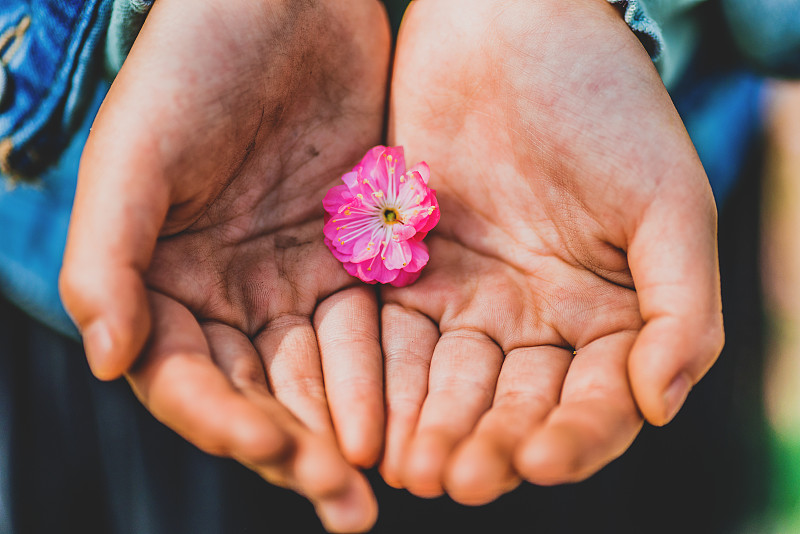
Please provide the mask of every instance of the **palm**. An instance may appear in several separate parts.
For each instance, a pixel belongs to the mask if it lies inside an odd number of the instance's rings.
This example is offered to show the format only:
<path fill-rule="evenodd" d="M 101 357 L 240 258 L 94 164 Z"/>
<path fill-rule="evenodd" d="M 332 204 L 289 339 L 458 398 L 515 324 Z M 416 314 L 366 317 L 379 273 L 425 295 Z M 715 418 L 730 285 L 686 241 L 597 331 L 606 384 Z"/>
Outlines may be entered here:
<path fill-rule="evenodd" d="M 170 1 L 157 3 L 101 110 L 86 148 L 66 266 L 91 235 L 74 228 L 100 228 L 120 220 L 119 241 L 136 249 L 130 263 L 143 274 L 153 325 L 146 353 L 129 377 L 137 393 L 155 415 L 206 451 L 235 456 L 272 481 L 298 489 L 318 504 L 345 501 L 361 511 L 333 520 L 332 528 L 363 528 L 375 511 L 363 513 L 369 493 L 365 480 L 337 456 L 336 438 L 349 461 L 364 465 L 374 462 L 381 447 L 383 429 L 377 307 L 374 293 L 353 283 L 322 243 L 322 196 L 381 137 L 389 46 L 388 25 L 379 4 L 357 0 L 306 4 L 272 1 L 225 4 Z M 130 196 L 121 200 L 127 206 L 101 221 L 91 221 L 92 212 L 79 206 L 121 191 Z M 98 176 L 109 167 L 121 176 Z M 334 437 L 331 413 L 338 427 Z"/>
<path fill-rule="evenodd" d="M 708 316 L 720 320 L 715 305 L 713 206 L 695 154 L 645 53 L 608 5 L 579 3 L 555 11 L 544 2 L 472 3 L 466 8 L 445 0 L 417 5 L 406 17 L 400 39 L 393 83 L 391 136 L 405 146 L 411 160 L 427 159 L 441 204 L 442 220 L 429 239 L 431 262 L 413 287 L 384 290 L 383 326 L 389 420 L 383 471 L 389 481 L 428 496 L 446 490 L 465 502 L 485 502 L 518 483 L 518 470 L 535 482 L 552 483 L 584 478 L 624 451 L 642 424 L 639 409 L 653 415 L 655 402 L 632 393 L 627 374 L 633 346 L 659 343 L 673 350 L 657 333 L 666 290 L 685 281 L 677 261 L 675 273 L 655 268 L 650 259 L 648 222 L 665 216 L 658 203 L 681 199 L 677 209 L 692 213 L 684 220 L 676 212 L 659 222 L 700 227 L 698 263 L 710 271 Z M 468 13 L 457 26 L 434 30 L 432 24 L 453 8 Z M 608 28 L 602 43 L 578 46 L 581 24 L 591 24 L 590 38 Z M 685 173 L 667 195 L 661 183 L 676 173 Z M 625 113 L 636 115 L 638 121 L 620 120 L 620 94 L 625 94 Z M 698 379 L 709 363 L 708 355 L 693 372 Z M 535 25 L 544 20 L 556 30 L 547 33 Z M 642 135 L 659 140 L 653 147 L 641 142 Z M 408 331 L 416 332 L 421 342 L 412 342 Z M 669 241 L 672 229 L 659 236 Z M 418 357 L 403 359 L 403 350 Z M 571 30 L 560 35 L 559 24 Z"/>
<path fill-rule="evenodd" d="M 322 380 L 319 352 L 312 318 L 317 307 L 329 310 L 334 300 L 341 309 L 374 310 L 374 295 L 353 283 L 322 243 L 321 200 L 327 190 L 371 145 L 378 143 L 382 128 L 382 88 L 386 54 L 367 54 L 337 32 L 335 20 L 324 20 L 325 27 L 313 30 L 323 38 L 308 42 L 307 29 L 295 30 L 303 35 L 275 36 L 281 20 L 260 21 L 256 29 L 266 30 L 265 41 L 273 43 L 280 37 L 285 54 L 261 51 L 250 42 L 234 43 L 243 51 L 242 64 L 230 68 L 210 86 L 202 86 L 188 117 L 182 119 L 187 130 L 169 134 L 191 139 L 188 131 L 207 130 L 198 141 L 182 148 L 188 152 L 176 171 L 189 184 L 173 202 L 147 274 L 149 289 L 170 298 L 172 309 L 185 308 L 206 331 L 212 354 L 222 352 L 226 344 L 250 342 L 255 377 L 268 383 L 273 393 L 312 429 L 323 434 L 332 430 Z M 370 405 L 364 419 L 371 421 L 367 443 L 347 443 L 358 462 L 369 463 L 380 445 L 381 409 Z M 327 320 L 354 332 L 377 332 L 377 318 L 369 317 L 370 324 L 345 325 L 336 317 Z M 368 39 L 381 39 L 380 11 L 372 9 Z M 301 10 L 285 13 L 287 17 L 307 18 L 307 24 L 322 24 L 321 14 Z M 221 89 L 213 110 L 203 109 L 217 83 Z M 220 70 L 216 64 L 195 65 L 198 72 Z M 365 70 L 371 75 L 371 84 L 360 78 Z M 197 43 L 183 43 L 195 55 Z M 222 121 L 209 121 L 209 115 L 223 117 Z M 352 413 L 341 425 L 353 424 Z M 246 36 L 240 20 L 233 23 Z M 352 62 L 353 52 L 364 56 Z M 317 319 L 319 323 L 327 317 L 323 312 Z M 213 336 L 205 327 L 213 324 Z M 266 373 L 257 373 L 262 363 Z"/>

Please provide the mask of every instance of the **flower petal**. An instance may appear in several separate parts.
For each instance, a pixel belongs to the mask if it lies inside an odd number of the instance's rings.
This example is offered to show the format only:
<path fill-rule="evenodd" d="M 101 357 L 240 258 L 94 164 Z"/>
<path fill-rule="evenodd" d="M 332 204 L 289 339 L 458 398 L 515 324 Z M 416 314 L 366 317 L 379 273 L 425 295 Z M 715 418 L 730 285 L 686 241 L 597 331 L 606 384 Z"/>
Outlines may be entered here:
<path fill-rule="evenodd" d="M 378 145 L 369 150 L 362 159 L 352 170 L 360 175 L 368 172 L 377 166 L 382 155 L 384 154 L 386 147 L 382 145 Z"/>
<path fill-rule="evenodd" d="M 323 208 L 332 215 L 338 213 L 339 207 L 344 204 L 351 202 L 353 198 L 353 194 L 349 190 L 347 185 L 338 185 L 333 187 L 328 191 L 323 200 Z"/>
<path fill-rule="evenodd" d="M 403 287 L 409 285 L 417 280 L 422 272 L 414 272 L 400 271 L 397 276 L 394 280 L 390 282 L 392 286 L 399 287 Z"/>
<path fill-rule="evenodd" d="M 412 252 L 410 245 L 406 240 L 401 240 L 392 238 L 388 240 L 388 244 L 384 247 L 383 256 L 383 262 L 386 268 L 396 270 L 405 268 L 411 260 Z"/>
<path fill-rule="evenodd" d="M 396 197 L 399 191 L 400 177 L 406 173 L 406 168 L 404 154 L 404 150 L 402 146 L 396 147 L 387 147 L 385 156 L 386 156 L 387 173 L 391 172 L 392 179 L 387 186 L 386 192 L 391 194 L 392 196 Z M 390 183 L 392 187 L 388 187 Z"/>
<path fill-rule="evenodd" d="M 425 161 L 417 163 L 408 170 L 408 175 L 413 173 L 418 174 L 422 182 L 427 185 L 429 181 L 430 175 L 430 171 L 429 167 Z"/>
<path fill-rule="evenodd" d="M 323 227 L 323 233 L 326 238 L 330 240 L 335 248 L 342 254 L 348 255 L 348 261 L 359 243 L 359 238 L 355 236 L 360 233 L 364 237 L 368 238 L 373 231 L 363 226 L 369 221 L 369 216 L 357 214 L 348 215 L 342 214 L 337 214 L 328 218 Z M 359 228 L 365 228 L 360 231 Z"/>
<path fill-rule="evenodd" d="M 360 276 L 359 273 L 358 265 L 351 262 L 343 262 L 343 266 L 350 276 L 356 277 L 367 283 L 375 285 L 376 281 L 372 279 L 365 279 Z"/>
<path fill-rule="evenodd" d="M 416 234 L 416 230 L 413 225 L 405 224 L 397 224 L 392 227 L 392 232 L 393 238 L 397 235 L 396 239 L 403 240 L 407 240 L 411 238 Z"/>
<path fill-rule="evenodd" d="M 381 191 L 384 195 L 388 184 L 388 175 L 385 155 L 386 151 L 386 147 L 382 146 L 376 146 L 367 153 L 356 168 L 358 171 L 358 192 L 362 194 L 367 199 L 372 198 L 374 193 Z"/>
<path fill-rule="evenodd" d="M 397 146 L 393 147 L 386 147 L 386 156 L 392 156 L 392 160 L 395 165 L 395 171 L 400 175 L 404 174 L 406 171 L 404 153 L 404 148 L 401 146 Z"/>
<path fill-rule="evenodd" d="M 349 253 L 341 250 L 335 246 L 331 239 L 324 237 L 324 244 L 328 247 L 332 254 L 336 259 L 344 264 L 349 263 L 353 253 Z"/>
<path fill-rule="evenodd" d="M 351 190 L 355 189 L 358 184 L 358 171 L 354 170 L 350 172 L 343 175 L 342 178 L 346 187 Z"/>
<path fill-rule="evenodd" d="M 326 238 L 332 241 L 336 241 L 338 234 L 337 225 L 339 224 L 333 216 L 324 224 L 323 229 L 323 233 Z"/>
<path fill-rule="evenodd" d="M 364 235 L 355 240 L 355 244 L 353 247 L 353 255 L 351 261 L 357 263 L 372 259 L 377 255 L 380 249 L 380 242 L 378 238 L 376 238 L 374 233 L 365 233 Z"/>
<path fill-rule="evenodd" d="M 411 252 L 411 258 L 407 265 L 402 270 L 406 272 L 419 272 L 429 262 L 429 253 L 427 245 L 421 241 L 410 241 L 408 242 Z"/>
<path fill-rule="evenodd" d="M 372 271 L 370 271 L 373 275 L 373 279 L 383 284 L 389 283 L 396 279 L 401 271 L 389 269 L 385 267 L 384 262 L 377 260 L 371 266 Z"/>
<path fill-rule="evenodd" d="M 356 276 L 364 281 L 376 281 L 380 283 L 389 283 L 397 277 L 401 271 L 397 270 L 390 270 L 385 267 L 382 261 L 377 259 L 356 263 L 357 272 Z"/>
<path fill-rule="evenodd" d="M 426 203 L 429 203 L 428 209 L 429 213 L 424 225 L 417 230 L 426 233 L 434 228 L 438 223 L 440 219 L 440 211 L 437 198 L 434 190 L 429 190 L 429 195 Z"/>

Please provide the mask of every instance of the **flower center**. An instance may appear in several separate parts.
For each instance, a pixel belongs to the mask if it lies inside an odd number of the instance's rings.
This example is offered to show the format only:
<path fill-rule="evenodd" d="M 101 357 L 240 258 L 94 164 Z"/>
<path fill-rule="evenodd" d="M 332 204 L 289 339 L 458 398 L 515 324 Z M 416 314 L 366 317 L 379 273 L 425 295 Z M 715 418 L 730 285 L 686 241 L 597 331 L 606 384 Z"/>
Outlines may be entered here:
<path fill-rule="evenodd" d="M 392 208 L 387 208 L 383 210 L 382 215 L 383 222 L 388 225 L 391 225 L 399 222 L 399 214 L 396 209 Z"/>

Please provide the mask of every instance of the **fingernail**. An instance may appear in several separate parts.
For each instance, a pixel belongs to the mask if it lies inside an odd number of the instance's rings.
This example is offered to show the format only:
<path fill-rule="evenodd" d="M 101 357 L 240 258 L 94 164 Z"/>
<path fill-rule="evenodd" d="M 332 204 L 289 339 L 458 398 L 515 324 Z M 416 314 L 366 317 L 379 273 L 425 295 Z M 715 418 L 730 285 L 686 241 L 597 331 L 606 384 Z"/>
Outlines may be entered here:
<path fill-rule="evenodd" d="M 101 321 L 96 321 L 87 327 L 83 333 L 83 337 L 84 347 L 88 361 L 93 373 L 100 378 L 102 378 L 102 364 L 107 361 L 110 352 L 112 348 L 112 340 L 110 332 L 105 323 Z"/>
<path fill-rule="evenodd" d="M 667 418 L 665 422 L 671 421 L 681 408 L 692 386 L 691 382 L 685 373 L 680 373 L 673 381 L 664 393 L 664 401 L 667 411 Z"/>

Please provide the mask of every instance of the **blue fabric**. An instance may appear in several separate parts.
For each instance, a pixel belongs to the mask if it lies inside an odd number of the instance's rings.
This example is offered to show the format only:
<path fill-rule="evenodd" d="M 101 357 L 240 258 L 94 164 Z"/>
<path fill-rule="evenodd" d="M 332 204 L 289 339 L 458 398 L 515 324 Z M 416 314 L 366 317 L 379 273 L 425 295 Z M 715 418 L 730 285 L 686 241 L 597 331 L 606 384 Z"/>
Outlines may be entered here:
<path fill-rule="evenodd" d="M 69 142 L 73 129 L 83 114 L 83 106 L 92 94 L 92 88 L 100 71 L 94 59 L 97 50 L 103 42 L 110 12 L 110 3 L 106 0 L 3 0 L 3 8 L 0 12 L 0 35 L 12 35 L 11 39 L 1 51 L 7 83 L 0 112 L 0 172 L 15 178 L 36 178 L 58 155 Z"/>
<path fill-rule="evenodd" d="M 116 76 L 125 60 L 155 0 L 114 0 L 105 49 L 105 63 L 106 73 L 112 77 Z"/>
<path fill-rule="evenodd" d="M 664 44 L 664 38 L 662 34 L 661 28 L 657 21 L 648 15 L 646 8 L 646 4 L 636 0 L 608 0 L 611 4 L 619 7 L 625 21 L 631 29 L 640 39 L 653 60 L 656 61 L 660 58 Z"/>
<path fill-rule="evenodd" d="M 64 247 L 80 157 L 94 115 L 108 87 L 100 79 L 102 45 L 110 13 L 110 2 L 103 0 L 5 0 L 0 14 L 0 58 L 5 83 L 0 106 L 0 261 L 0 291 L 29 314 L 66 335 L 77 338 L 77 332 L 61 304 L 57 288 L 57 279 Z M 29 184 L 12 180 L 33 177 L 37 180 Z"/>
<path fill-rule="evenodd" d="M 698 18 L 698 9 L 708 0 L 608 0 L 618 7 L 625 21 L 647 50 L 654 62 L 666 86 L 671 89 L 681 76 L 695 51 L 701 30 Z"/>
<path fill-rule="evenodd" d="M 94 95 L 82 124 L 55 165 L 42 174 L 36 185 L 21 184 L 8 188 L 0 185 L 0 233 L 0 290 L 6 297 L 35 318 L 68 336 L 77 338 L 78 333 L 61 304 L 57 285 L 77 177 L 80 158 L 94 116 L 109 86 L 104 81 L 94 87 Z"/>
<path fill-rule="evenodd" d="M 619 8 L 626 22 L 648 50 L 668 88 L 673 89 L 698 52 L 703 53 L 702 47 L 717 47 L 720 41 L 725 41 L 726 54 L 748 60 L 750 67 L 772 75 L 787 76 L 800 76 L 800 0 L 720 0 L 716 3 L 705 0 L 607 0 Z M 727 32 L 734 38 L 727 43 Z M 711 17 L 703 17 L 708 12 L 712 13 Z"/>
<path fill-rule="evenodd" d="M 733 37 L 745 56 L 757 67 L 770 73 L 785 76 L 800 76 L 800 0 L 721 0 L 722 9 L 731 27 Z"/>
<path fill-rule="evenodd" d="M 721 210 L 749 160 L 758 149 L 765 110 L 766 84 L 764 77 L 753 70 L 761 69 L 785 75 L 800 75 L 800 0 L 765 0 L 759 3 L 748 0 L 723 0 L 717 5 L 701 0 L 608 0 L 620 8 L 627 23 L 649 49 L 698 152 L 709 179 L 718 206 Z"/>
<path fill-rule="evenodd" d="M 758 150 L 764 117 L 767 91 L 766 79 L 743 69 L 709 75 L 695 69 L 690 71 L 682 82 L 672 93 L 674 102 L 682 118 L 708 176 L 718 208 L 722 209 L 731 192 L 739 179 L 746 162 Z"/>

